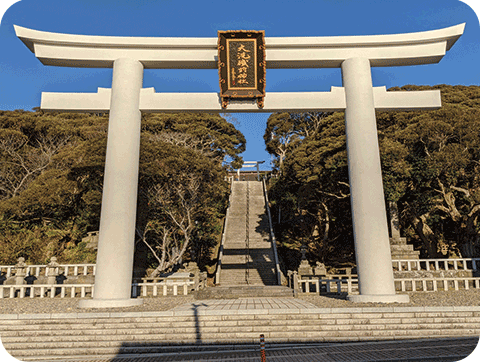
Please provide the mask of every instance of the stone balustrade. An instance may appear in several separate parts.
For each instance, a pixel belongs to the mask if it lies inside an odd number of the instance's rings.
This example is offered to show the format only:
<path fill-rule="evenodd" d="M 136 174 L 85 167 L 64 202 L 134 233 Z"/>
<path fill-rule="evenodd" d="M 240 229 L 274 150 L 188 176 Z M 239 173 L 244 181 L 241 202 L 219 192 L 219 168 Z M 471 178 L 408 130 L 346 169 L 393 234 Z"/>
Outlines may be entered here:
<path fill-rule="evenodd" d="M 453 290 L 457 291 L 461 289 L 467 290 L 472 288 L 476 289 L 480 289 L 480 277 L 458 277 L 454 278 L 429 278 L 415 279 L 409 278 L 395 279 L 396 284 L 401 286 L 396 291 L 411 292 L 421 291 L 426 292 L 443 290 L 444 291 Z"/>
<path fill-rule="evenodd" d="M 180 281 L 173 283 L 169 283 L 166 281 L 159 282 L 148 282 L 136 283 L 136 282 L 132 284 L 132 290 L 133 292 L 132 297 L 138 297 L 140 296 L 145 297 L 150 295 L 155 297 L 160 295 L 167 296 L 169 292 L 174 296 L 177 296 L 179 292 L 179 288 L 180 286 L 183 295 L 188 295 L 189 292 L 193 290 L 193 281 Z"/>
<path fill-rule="evenodd" d="M 62 274 L 66 277 L 70 276 L 87 275 L 95 275 L 96 269 L 96 264 L 60 264 L 56 269 L 56 274 Z M 47 264 L 43 265 L 29 265 L 25 266 L 27 275 L 31 275 L 37 277 L 44 276 L 48 276 L 48 267 L 50 267 Z M 15 275 L 15 265 L 0 265 L 0 273 L 4 275 L 5 279 Z"/>
<path fill-rule="evenodd" d="M 0 284 L 0 298 L 33 298 L 38 297 L 42 298 L 89 297 L 93 296 L 94 283 L 68 283 L 67 279 L 56 279 L 62 271 L 65 276 L 95 275 L 95 264 L 79 264 L 59 265 L 53 256 L 49 265 L 26 265 L 23 258 L 16 266 L 0 266 L 5 277 Z M 206 287 L 207 283 L 207 273 L 194 268 L 192 272 L 177 272 L 169 276 L 164 277 L 144 278 L 132 281 L 132 297 L 147 296 L 172 295 L 177 296 L 181 291 L 185 296 L 192 291 L 197 291 Z M 46 276 L 45 283 L 35 283 L 32 278 L 29 282 L 25 276 Z M 3 283 L 7 277 L 11 279 L 10 283 Z"/>
<path fill-rule="evenodd" d="M 336 279 L 325 279 L 319 278 L 315 279 L 314 278 L 310 279 L 298 279 L 298 285 L 301 292 L 306 293 L 316 292 L 333 293 L 346 293 L 350 294 L 354 293 L 358 293 L 358 278 Z"/>
<path fill-rule="evenodd" d="M 84 297 L 91 296 L 93 292 L 93 284 L 31 284 L 27 285 L 0 285 L 0 299 L 5 298 L 43 298 L 47 297 L 52 298 L 58 297 L 62 298 L 69 297 L 73 298 L 76 297 Z"/>
<path fill-rule="evenodd" d="M 478 271 L 480 264 L 480 258 L 459 258 L 455 259 L 433 259 L 399 260 L 392 260 L 394 271 L 438 271 L 442 270 L 446 271 L 453 270 L 457 271 L 460 270 L 465 270 Z"/>
<path fill-rule="evenodd" d="M 32 284 L 28 285 L 0 285 L 0 299 L 5 298 L 60 298 L 91 297 L 94 290 L 94 284 Z M 173 281 L 169 281 L 166 279 L 153 282 L 136 282 L 132 283 L 132 298 L 143 296 L 164 296 L 171 295 L 176 296 L 180 293 L 186 295 L 194 291 L 196 287 L 201 288 L 202 285 L 197 285 L 194 277 L 188 279 Z"/>
<path fill-rule="evenodd" d="M 421 291 L 426 292 L 443 290 L 442 291 L 466 289 L 476 289 L 480 288 L 480 276 L 475 276 L 480 264 L 480 258 L 461 258 L 457 259 L 426 259 L 404 260 L 393 260 L 393 268 L 396 275 L 394 279 L 396 292 L 410 292 Z M 354 274 L 349 269 L 343 274 L 327 274 L 321 275 L 301 274 L 296 271 L 289 271 L 288 276 L 288 286 L 292 288 L 295 294 L 302 293 L 339 293 L 358 294 L 358 276 Z M 402 274 L 405 272 L 417 272 L 420 271 L 429 271 L 430 273 L 412 276 Z M 450 276 L 445 276 L 443 271 L 458 272 Z"/>
<path fill-rule="evenodd" d="M 480 277 L 456 277 L 454 278 L 423 278 L 419 279 L 413 278 L 394 278 L 396 292 L 430 292 L 456 290 L 480 289 Z M 334 293 L 338 294 L 343 293 L 354 294 L 358 293 L 358 278 L 336 279 L 311 278 L 305 279 L 300 279 L 295 275 L 291 275 L 293 283 L 289 286 L 300 293 Z"/>

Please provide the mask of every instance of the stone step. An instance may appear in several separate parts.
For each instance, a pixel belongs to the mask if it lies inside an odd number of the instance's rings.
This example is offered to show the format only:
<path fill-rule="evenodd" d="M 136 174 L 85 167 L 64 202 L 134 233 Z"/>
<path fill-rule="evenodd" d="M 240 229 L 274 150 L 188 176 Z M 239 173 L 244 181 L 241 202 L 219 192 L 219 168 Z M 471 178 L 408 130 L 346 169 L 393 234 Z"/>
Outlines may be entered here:
<path fill-rule="evenodd" d="M 246 248 L 246 240 L 242 238 L 238 238 L 233 239 L 233 238 L 225 243 L 224 245 L 224 249 L 234 248 L 237 247 L 242 248 Z M 251 248 L 258 244 L 260 248 L 260 246 L 265 246 L 265 248 L 271 248 L 271 244 L 269 238 L 256 239 L 250 238 L 249 241 L 249 245 Z"/>
<path fill-rule="evenodd" d="M 246 278 L 246 274 L 243 275 L 239 274 L 234 275 L 225 275 L 221 276 L 219 283 L 223 286 L 231 286 L 242 285 L 247 284 Z M 248 283 L 253 284 L 261 284 L 262 286 L 266 285 L 270 286 L 271 285 L 277 285 L 277 280 L 273 274 L 269 274 L 268 276 L 262 276 L 250 274 L 248 277 Z"/>
<path fill-rule="evenodd" d="M 114 331 L 106 331 L 101 335 L 85 335 L 81 331 L 75 335 L 68 335 L 69 329 L 61 330 L 62 335 L 52 335 L 53 330 L 45 332 L 43 336 L 30 337 L 24 336 L 22 341 L 10 342 L 2 337 L 2 342 L 5 348 L 9 351 L 25 349 L 36 351 L 46 349 L 98 348 L 119 347 L 127 341 L 137 343 L 151 341 L 175 342 L 176 338 L 193 339 L 200 333 L 203 340 L 212 340 L 216 338 L 227 339 L 234 339 L 239 338 L 240 333 L 257 333 L 268 333 L 272 336 L 277 336 L 281 334 L 293 338 L 300 331 L 307 333 L 310 338 L 314 333 L 321 334 L 325 337 L 348 336 L 348 332 L 354 332 L 356 336 L 370 336 L 373 329 L 377 332 L 376 336 L 382 336 L 381 332 L 396 332 L 398 336 L 400 331 L 410 330 L 427 330 L 431 333 L 435 331 L 441 334 L 441 331 L 454 335 L 459 334 L 474 335 L 479 329 L 478 323 L 457 323 L 453 320 L 447 323 L 409 324 L 374 324 L 361 326 L 362 322 L 357 319 L 356 324 L 347 324 L 340 326 L 309 324 L 285 320 L 280 324 L 270 324 L 272 319 L 248 321 L 248 325 L 237 325 L 233 323 L 229 325 L 213 327 L 196 326 L 193 321 L 189 327 L 164 329 L 162 333 L 152 332 L 142 333 L 142 329 L 138 329 L 134 327 L 129 328 L 129 332 L 123 333 L 118 333 Z"/>
<path fill-rule="evenodd" d="M 414 246 L 412 245 L 391 245 L 391 251 L 394 252 L 413 252 L 414 250 Z M 418 250 L 417 252 L 419 252 Z"/>
<path fill-rule="evenodd" d="M 235 263 L 245 264 L 248 260 L 251 264 L 253 259 L 254 266 L 263 266 L 267 265 L 268 266 L 273 265 L 273 256 L 270 256 L 263 253 L 258 254 L 254 253 L 246 254 L 240 254 L 234 253 L 236 254 L 224 254 L 222 257 L 222 266 L 229 264 L 237 264 Z M 259 259 L 263 257 L 263 261 Z M 242 266 L 245 267 L 247 266 Z"/>
<path fill-rule="evenodd" d="M 387 336 L 394 336 L 398 338 L 417 337 L 438 333 L 437 337 L 444 336 L 452 336 L 473 335 L 480 330 L 473 324 L 464 324 L 456 328 L 452 328 L 452 324 L 427 324 L 423 327 L 417 326 L 409 330 L 399 324 L 386 327 L 380 324 L 371 325 L 369 329 L 363 329 L 358 325 L 345 325 L 341 327 L 326 325 L 332 329 L 327 329 L 321 325 L 263 325 L 268 321 L 258 321 L 256 325 L 212 328 L 212 332 L 208 332 L 206 328 L 200 328 L 194 327 L 187 331 L 179 332 L 178 330 L 169 335 L 150 339 L 142 335 L 125 335 L 123 340 L 100 340 L 47 343 L 4 343 L 5 348 L 16 357 L 27 357 L 51 355 L 58 356 L 67 355 L 102 354 L 117 353 L 157 351 L 158 347 L 168 342 L 198 342 L 201 331 L 201 342 L 215 341 L 246 342 L 258 340 L 259 334 L 264 334 L 268 341 L 295 340 L 338 339 L 380 339 Z M 149 339 L 153 344 L 149 345 Z M 162 339 L 162 343 L 157 342 Z"/>
<path fill-rule="evenodd" d="M 249 273 L 248 280 L 251 283 L 261 283 L 264 285 L 276 285 L 276 279 L 273 273 L 267 275 L 267 274 L 262 275 Z M 219 283 L 226 287 L 230 282 L 234 285 L 241 284 L 246 284 L 246 274 L 242 275 L 238 274 L 234 275 L 230 275 L 224 274 L 226 275 L 221 276 Z"/>
<path fill-rule="evenodd" d="M 249 282 L 236 280 L 232 280 L 222 283 L 224 284 L 220 283 L 219 286 L 224 286 L 233 287 L 244 286 L 263 287 L 267 285 L 274 286 L 277 282 L 273 280 L 267 280 L 266 283 L 262 280 L 249 280 Z M 242 297 L 256 297 L 256 296 L 248 294 L 249 295 L 242 295 Z M 230 297 L 228 298 L 234 298 L 238 296 L 236 295 L 229 295 Z"/>
<path fill-rule="evenodd" d="M 238 286 L 258 286 L 262 287 L 267 286 L 276 286 L 277 282 L 275 278 L 267 279 L 256 279 L 250 278 L 248 282 L 245 280 L 245 276 L 241 279 L 225 279 L 225 281 L 221 280 L 219 286 L 237 287 Z M 250 297 L 254 297 L 256 296 L 250 295 L 247 296 Z M 230 297 L 234 299 L 235 296 Z"/>
<path fill-rule="evenodd" d="M 43 360 L 90 355 L 118 355 L 133 353 L 162 352 L 170 345 L 204 343 L 258 343 L 259 334 L 264 334 L 267 342 L 298 341 L 336 341 L 347 340 L 436 338 L 452 336 L 478 336 L 480 332 L 480 309 L 476 307 L 464 307 L 456 312 L 440 307 L 430 307 L 428 311 L 413 308 L 400 312 L 384 309 L 370 309 L 368 313 L 356 310 L 349 313 L 349 309 L 338 309 L 334 312 L 329 312 L 325 309 L 309 313 L 299 313 L 294 311 L 278 313 L 260 311 L 256 314 L 224 314 L 220 311 L 213 315 L 206 314 L 179 316 L 89 318 L 41 319 L 2 319 L 1 339 L 8 352 L 18 359 Z"/>
<path fill-rule="evenodd" d="M 480 308 L 475 306 L 457 308 L 455 312 L 452 307 L 410 307 L 396 313 L 392 309 L 372 308 L 366 313 L 346 308 L 334 309 L 338 312 L 328 312 L 330 309 L 316 309 L 324 312 L 306 312 L 300 313 L 295 309 L 290 312 L 282 310 L 282 313 L 267 313 L 261 309 L 257 314 L 254 310 L 249 310 L 250 314 L 232 314 L 228 312 L 222 315 L 222 310 L 213 315 L 207 314 L 160 315 L 148 317 L 65 318 L 61 319 L 2 319 L 2 326 L 1 337 L 11 336 L 27 338 L 33 334 L 64 335 L 86 334 L 99 335 L 108 330 L 113 330 L 117 333 L 126 334 L 132 333 L 132 328 L 139 331 L 155 332 L 162 331 L 169 332 L 171 328 L 175 326 L 180 328 L 196 326 L 201 327 L 217 327 L 222 326 L 245 325 L 261 320 L 267 325 L 312 325 L 329 330 L 335 330 L 335 325 L 342 329 L 350 329 L 353 324 L 355 329 L 362 329 L 356 324 L 387 324 L 389 328 L 410 326 L 414 322 L 420 328 L 445 325 L 455 323 L 465 326 L 480 328 Z M 282 286 L 259 287 L 210 287 L 202 291 L 212 291 L 216 292 L 229 291 L 265 291 L 270 293 L 278 291 L 286 291 L 292 294 L 292 289 Z M 330 329 L 324 325 L 331 325 Z M 383 312 L 375 310 L 388 310 Z"/>

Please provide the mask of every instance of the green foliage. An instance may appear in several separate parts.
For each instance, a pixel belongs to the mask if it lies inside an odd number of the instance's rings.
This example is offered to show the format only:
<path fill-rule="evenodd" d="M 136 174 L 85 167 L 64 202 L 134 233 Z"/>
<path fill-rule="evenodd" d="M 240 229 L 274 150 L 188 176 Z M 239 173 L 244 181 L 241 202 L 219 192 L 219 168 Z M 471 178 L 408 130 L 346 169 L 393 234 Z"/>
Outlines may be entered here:
<path fill-rule="evenodd" d="M 480 254 L 478 215 L 480 208 L 477 196 L 480 190 L 479 178 L 480 122 L 480 86 L 454 86 L 440 85 L 435 87 L 417 86 L 408 86 L 392 89 L 397 91 L 412 90 L 441 89 L 442 106 L 439 110 L 410 112 L 392 112 L 378 113 L 377 118 L 379 130 L 385 188 L 387 199 L 399 202 L 403 210 L 404 229 L 412 228 L 408 233 L 412 237 L 413 241 L 421 250 L 424 256 L 435 257 L 443 257 L 448 254 L 457 255 L 461 253 L 465 256 Z M 398 161 L 392 161 L 392 153 Z"/>
<path fill-rule="evenodd" d="M 276 223 L 276 233 L 282 246 L 283 260 L 287 262 L 293 256 L 298 256 L 298 251 L 302 244 L 308 246 L 309 260 L 327 262 L 332 265 L 339 263 L 351 263 L 353 256 L 353 249 L 346 154 L 344 117 L 344 113 L 336 113 L 318 118 L 314 130 L 302 139 L 295 148 L 291 150 L 284 160 L 283 172 L 279 178 L 270 188 L 272 209 Z M 294 263 L 298 263 L 298 258 L 294 257 Z M 298 118 L 300 115 L 292 115 L 292 118 Z"/>
<path fill-rule="evenodd" d="M 277 168 L 283 171 L 283 161 L 287 155 L 293 151 L 296 147 L 300 145 L 305 138 L 312 137 L 317 133 L 324 123 L 324 119 L 331 114 L 323 112 L 291 113 L 274 113 L 268 118 L 264 139 L 266 146 L 266 151 L 276 158 L 275 163 Z"/>
<path fill-rule="evenodd" d="M 147 114 L 143 116 L 142 125 L 143 134 L 151 139 L 164 141 L 176 145 L 192 149 L 220 162 L 230 161 L 233 169 L 240 167 L 242 163 L 242 158 L 238 155 L 245 151 L 246 141 L 242 133 L 237 130 L 234 125 L 228 122 L 222 117 L 216 114 L 210 114 L 202 113 L 198 114 L 190 113 L 163 114 L 158 113 L 156 114 Z"/>
<path fill-rule="evenodd" d="M 88 231 L 98 230 L 101 204 L 108 122 L 108 115 L 37 112 L 17 111 L 0 111 L 0 246 L 0 263 L 15 263 L 18 257 L 25 257 L 29 263 L 44 263 L 52 256 L 56 256 L 60 262 L 95 262 L 95 251 L 87 250 L 81 241 Z M 228 160 L 236 168 L 241 161 L 239 154 L 245 150 L 245 138 L 234 126 L 218 115 L 200 114 L 148 114 L 143 116 L 142 126 L 137 227 L 141 229 L 152 219 L 165 223 L 165 212 L 157 207 L 149 206 L 146 191 L 153 185 L 177 185 L 183 182 L 182 176 L 186 173 L 197 175 L 202 180 L 201 195 L 201 211 L 196 221 L 194 252 L 203 261 L 211 262 L 210 249 L 217 241 L 226 202 L 227 189 L 224 178 Z"/>
<path fill-rule="evenodd" d="M 424 257 L 445 257 L 445 254 L 471 256 L 480 254 L 479 198 L 480 194 L 480 86 L 414 86 L 410 85 L 388 91 L 411 91 L 437 89 L 441 90 L 442 108 L 433 111 L 377 112 L 377 120 L 385 196 L 388 202 L 398 202 L 401 212 L 402 229 Z M 312 123 L 305 114 L 282 114 L 272 115 L 265 136 L 267 151 L 277 156 L 279 143 L 268 136 L 277 133 L 285 136 L 298 135 L 290 145 L 282 160 L 283 166 L 279 179 L 271 187 L 271 199 L 276 222 L 280 212 L 280 222 L 276 226 L 276 233 L 286 252 L 284 258 L 295 254 L 302 243 L 307 243 L 310 261 L 320 260 L 332 264 L 353 262 L 353 241 L 349 194 L 345 136 L 344 114 L 339 112 L 318 119 L 312 132 L 302 134 L 299 120 L 304 119 L 305 124 Z"/>

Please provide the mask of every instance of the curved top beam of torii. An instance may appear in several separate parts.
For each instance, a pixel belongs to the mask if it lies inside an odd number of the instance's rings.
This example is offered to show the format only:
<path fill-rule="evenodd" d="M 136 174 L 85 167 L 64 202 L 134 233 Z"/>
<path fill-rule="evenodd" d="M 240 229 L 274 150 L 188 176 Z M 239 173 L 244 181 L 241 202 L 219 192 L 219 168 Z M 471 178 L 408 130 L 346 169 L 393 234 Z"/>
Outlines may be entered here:
<path fill-rule="evenodd" d="M 146 37 L 94 36 L 54 33 L 34 30 L 14 25 L 16 34 L 44 65 L 79 67 L 112 67 L 115 59 L 126 57 L 140 61 L 145 68 L 176 68 L 213 69 L 217 68 L 217 38 L 180 38 Z M 269 37 L 265 38 L 267 68 L 322 68 L 341 67 L 341 63 L 346 59 L 359 56 L 370 60 L 371 66 L 397 66 L 438 63 L 463 33 L 465 23 L 441 29 L 421 32 L 385 35 L 313 37 Z"/>
<path fill-rule="evenodd" d="M 44 65 L 83 67 L 112 67 L 116 59 L 128 58 L 142 63 L 143 68 L 217 68 L 217 38 L 177 38 L 143 37 L 92 36 L 45 32 L 14 26 L 17 35 Z M 266 38 L 266 58 L 267 68 L 312 68 L 341 67 L 345 60 L 353 58 L 367 58 L 370 66 L 404 66 L 439 62 L 463 33 L 465 24 L 461 24 L 446 28 L 422 32 L 387 35 L 317 37 L 290 37 Z M 345 87 L 332 87 L 331 92 L 268 92 L 265 97 L 264 107 L 260 109 L 255 102 L 241 101 L 231 101 L 227 111 L 234 112 L 261 112 L 340 111 L 346 108 Z M 154 89 L 141 89 L 139 107 L 141 112 L 225 112 L 218 93 L 156 93 Z M 42 93 L 41 109 L 87 112 L 102 112 L 110 110 L 111 89 L 98 89 L 98 93 Z M 439 90 L 410 92 L 386 92 L 385 87 L 373 87 L 374 107 L 378 110 L 408 110 L 437 108 L 441 106 Z"/>

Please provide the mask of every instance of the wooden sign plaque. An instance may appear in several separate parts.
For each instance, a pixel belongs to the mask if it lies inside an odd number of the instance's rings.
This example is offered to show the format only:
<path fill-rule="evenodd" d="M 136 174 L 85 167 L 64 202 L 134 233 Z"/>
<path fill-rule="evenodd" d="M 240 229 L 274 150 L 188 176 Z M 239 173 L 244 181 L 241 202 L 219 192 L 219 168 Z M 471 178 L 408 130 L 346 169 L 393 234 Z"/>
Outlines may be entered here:
<path fill-rule="evenodd" d="M 259 108 L 263 108 L 265 93 L 265 73 L 266 68 L 265 51 L 264 31 L 218 31 L 218 62 L 220 86 L 220 95 L 222 99 L 222 107 L 226 108 L 230 99 L 246 99 L 257 100 L 257 104 Z"/>

